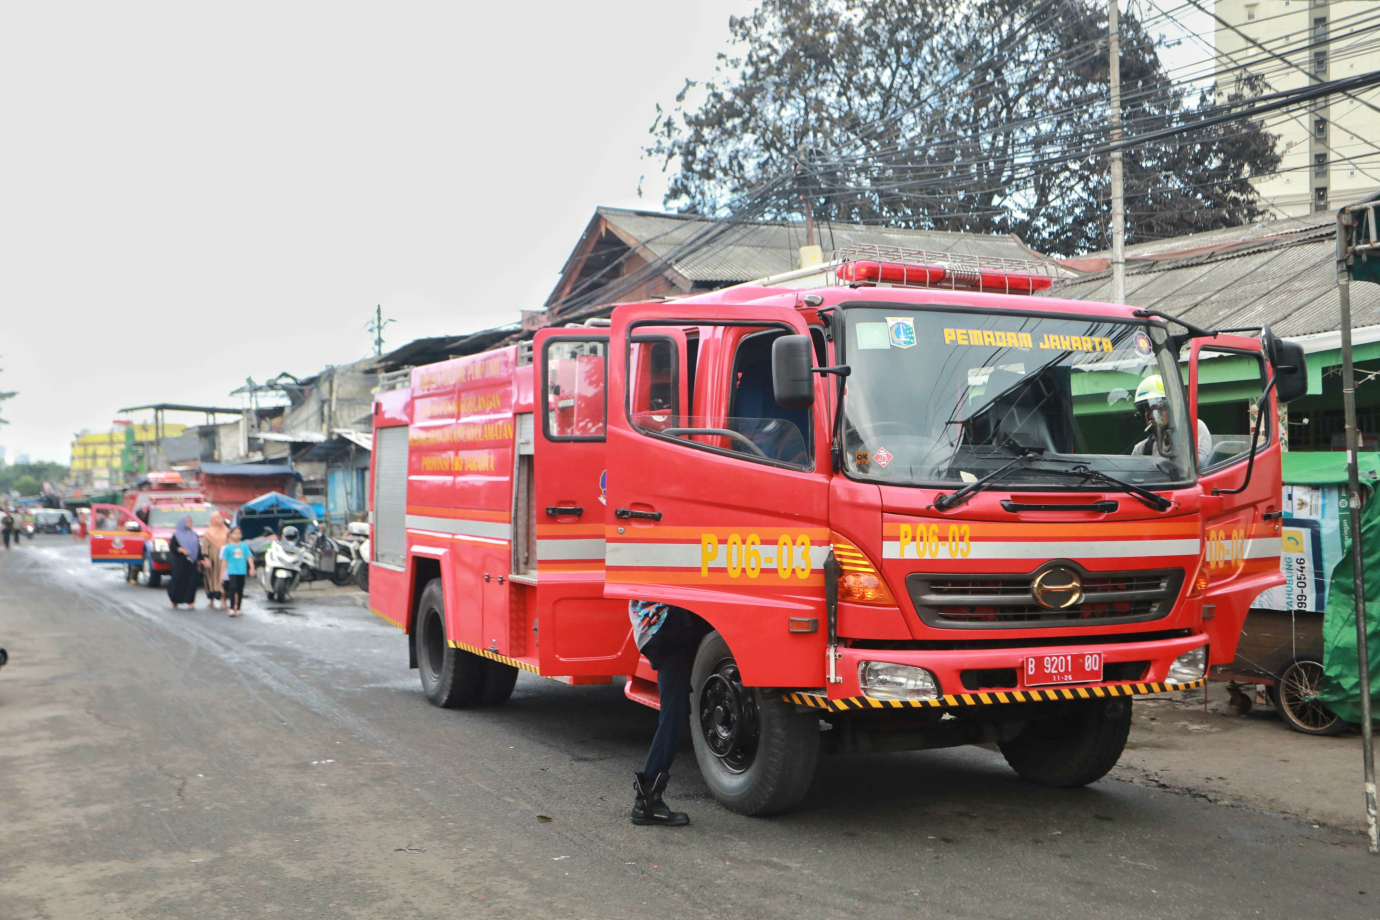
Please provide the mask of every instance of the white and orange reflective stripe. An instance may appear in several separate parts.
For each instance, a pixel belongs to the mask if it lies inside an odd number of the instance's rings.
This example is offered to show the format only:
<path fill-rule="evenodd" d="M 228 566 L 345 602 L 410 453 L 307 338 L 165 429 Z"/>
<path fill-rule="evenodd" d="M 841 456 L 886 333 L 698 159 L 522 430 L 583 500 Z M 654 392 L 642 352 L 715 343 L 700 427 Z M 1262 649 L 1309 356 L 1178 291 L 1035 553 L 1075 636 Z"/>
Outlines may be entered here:
<path fill-rule="evenodd" d="M 635 539 L 635 534 L 617 534 L 617 527 L 607 528 L 607 580 L 611 583 L 709 585 L 731 584 L 746 588 L 780 588 L 819 587 L 823 585 L 823 563 L 831 548 L 828 528 L 744 526 L 738 527 L 657 527 L 644 539 Z"/>
<path fill-rule="evenodd" d="M 420 531 L 430 534 L 490 542 L 511 541 L 512 531 L 510 516 L 508 512 L 438 506 L 413 505 L 409 504 L 406 510 L 405 525 L 409 530 Z"/>
<path fill-rule="evenodd" d="M 939 521 L 917 517 L 909 522 L 888 521 L 883 524 L 883 559 L 944 560 L 964 561 L 975 560 L 1110 559 L 1200 555 L 1203 546 L 1197 519 L 1124 523 L 1003 523 L 972 521 Z"/>
<path fill-rule="evenodd" d="M 606 551 L 605 528 L 603 524 L 573 523 L 569 524 L 539 524 L 536 529 L 537 541 L 537 569 L 539 574 L 591 574 L 604 572 Z"/>

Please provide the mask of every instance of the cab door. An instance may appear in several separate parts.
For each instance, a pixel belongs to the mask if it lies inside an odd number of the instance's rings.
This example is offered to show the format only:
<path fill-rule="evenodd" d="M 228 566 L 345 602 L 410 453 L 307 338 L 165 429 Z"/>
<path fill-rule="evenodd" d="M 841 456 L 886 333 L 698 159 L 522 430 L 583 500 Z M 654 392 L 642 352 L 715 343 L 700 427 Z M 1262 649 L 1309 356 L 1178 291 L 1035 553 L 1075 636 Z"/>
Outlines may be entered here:
<path fill-rule="evenodd" d="M 1199 449 L 1199 481 L 1204 491 L 1204 569 L 1209 581 L 1204 597 L 1204 630 L 1210 637 L 1210 665 L 1231 663 L 1251 603 L 1263 591 L 1284 583 L 1280 572 L 1281 528 L 1280 441 L 1277 430 L 1278 413 L 1276 395 L 1271 391 L 1262 419 L 1254 464 L 1249 460 L 1257 404 L 1270 379 L 1270 370 L 1258 340 L 1239 336 L 1222 335 L 1192 340 L 1189 367 L 1190 414 L 1195 421 L 1194 443 L 1198 443 L 1199 420 L 1208 428 L 1209 445 Z M 1248 465 L 1252 474 L 1246 483 Z"/>
<path fill-rule="evenodd" d="M 809 333 L 797 310 L 783 306 L 696 306 L 693 320 L 684 319 L 685 307 L 666 305 L 620 307 L 614 311 L 609 372 L 606 596 L 625 605 L 631 598 L 667 602 L 695 612 L 719 631 L 733 652 L 745 684 L 761 686 L 823 686 L 826 636 L 823 563 L 828 551 L 828 454 L 824 427 L 816 416 L 825 402 L 823 382 L 817 380 L 815 409 L 787 409 L 776 405 L 771 392 L 771 342 L 780 335 Z M 676 380 L 685 396 L 654 392 L 662 380 Z M 647 348 L 665 348 L 672 365 L 647 353 Z"/>
<path fill-rule="evenodd" d="M 530 492 L 530 517 L 536 524 L 522 534 L 515 533 L 515 572 L 536 577 L 537 606 L 535 636 L 541 673 L 549 675 L 576 676 L 623 674 L 636 659 L 629 653 L 629 623 L 625 606 L 603 597 L 605 560 L 604 517 L 605 500 L 608 333 L 605 329 L 563 328 L 539 330 L 533 343 L 536 378 L 532 424 L 534 443 L 532 484 L 526 485 L 519 469 L 517 489 Z"/>
<path fill-rule="evenodd" d="M 139 519 L 122 507 L 113 505 L 93 504 L 90 511 L 90 558 L 93 563 L 136 565 L 142 564 L 145 544 L 148 538 L 147 528 Z M 134 529 L 129 529 L 130 521 L 138 526 Z"/>

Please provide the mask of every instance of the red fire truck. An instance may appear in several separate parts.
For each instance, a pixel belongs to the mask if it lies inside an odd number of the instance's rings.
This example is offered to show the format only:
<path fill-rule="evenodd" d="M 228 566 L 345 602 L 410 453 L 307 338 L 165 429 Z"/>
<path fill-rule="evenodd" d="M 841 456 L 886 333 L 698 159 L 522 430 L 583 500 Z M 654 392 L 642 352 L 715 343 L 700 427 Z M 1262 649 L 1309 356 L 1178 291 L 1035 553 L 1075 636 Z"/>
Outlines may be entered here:
<path fill-rule="evenodd" d="M 698 764 L 716 799 L 737 812 L 762 815 L 792 808 L 807 790 L 820 752 L 896 751 L 995 742 L 1020 776 L 1049 786 L 1080 786 L 1104 776 L 1123 752 L 1134 696 L 1201 686 L 1208 665 L 1231 661 L 1250 600 L 1280 580 L 1278 404 L 1307 390 L 1302 349 L 1261 329 L 1216 333 L 1134 307 L 1033 296 L 1052 284 L 1041 265 L 956 265 L 953 257 L 902 253 L 893 261 L 854 258 L 838 264 L 834 283 L 808 290 L 748 285 L 673 301 L 619 305 L 609 319 L 538 331 L 533 342 L 414 369 L 407 387 L 376 396 L 370 608 L 409 634 L 412 661 L 429 701 L 443 707 L 494 705 L 509 698 L 519 669 L 581 685 L 624 678 L 628 698 L 658 707 L 655 675 L 632 641 L 627 603 L 635 598 L 680 605 L 708 624 L 692 675 L 691 735 Z"/>

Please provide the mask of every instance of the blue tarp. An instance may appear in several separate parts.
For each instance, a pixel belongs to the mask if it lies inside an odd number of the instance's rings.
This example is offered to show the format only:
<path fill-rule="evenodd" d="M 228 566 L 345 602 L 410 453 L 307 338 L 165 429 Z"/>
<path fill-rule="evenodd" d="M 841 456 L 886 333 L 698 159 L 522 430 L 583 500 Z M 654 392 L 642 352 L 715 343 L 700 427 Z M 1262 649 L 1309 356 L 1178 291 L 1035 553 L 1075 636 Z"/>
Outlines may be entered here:
<path fill-rule="evenodd" d="M 234 525 L 240 528 L 244 538 L 258 551 L 254 541 L 262 535 L 266 527 L 271 527 L 276 533 L 281 533 L 284 526 L 291 524 L 304 531 L 310 527 L 315 526 L 318 516 L 311 506 L 278 492 L 268 492 L 241 506 L 236 514 Z"/>
<path fill-rule="evenodd" d="M 279 492 L 273 491 L 259 496 L 241 506 L 238 514 L 294 514 L 314 520 L 316 516 L 312 506 L 292 498 Z"/>

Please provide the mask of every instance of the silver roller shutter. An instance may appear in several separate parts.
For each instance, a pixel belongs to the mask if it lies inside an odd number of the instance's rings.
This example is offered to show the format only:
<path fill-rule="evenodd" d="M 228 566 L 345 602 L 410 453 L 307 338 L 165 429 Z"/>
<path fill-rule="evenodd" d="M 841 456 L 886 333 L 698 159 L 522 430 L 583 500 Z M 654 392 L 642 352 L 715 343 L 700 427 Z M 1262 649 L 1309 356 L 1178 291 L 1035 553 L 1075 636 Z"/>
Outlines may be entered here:
<path fill-rule="evenodd" d="M 387 565 L 403 567 L 405 563 L 405 531 L 407 479 L 408 426 L 376 429 L 373 445 L 375 461 L 374 496 L 374 523 L 372 531 L 374 561 Z"/>

